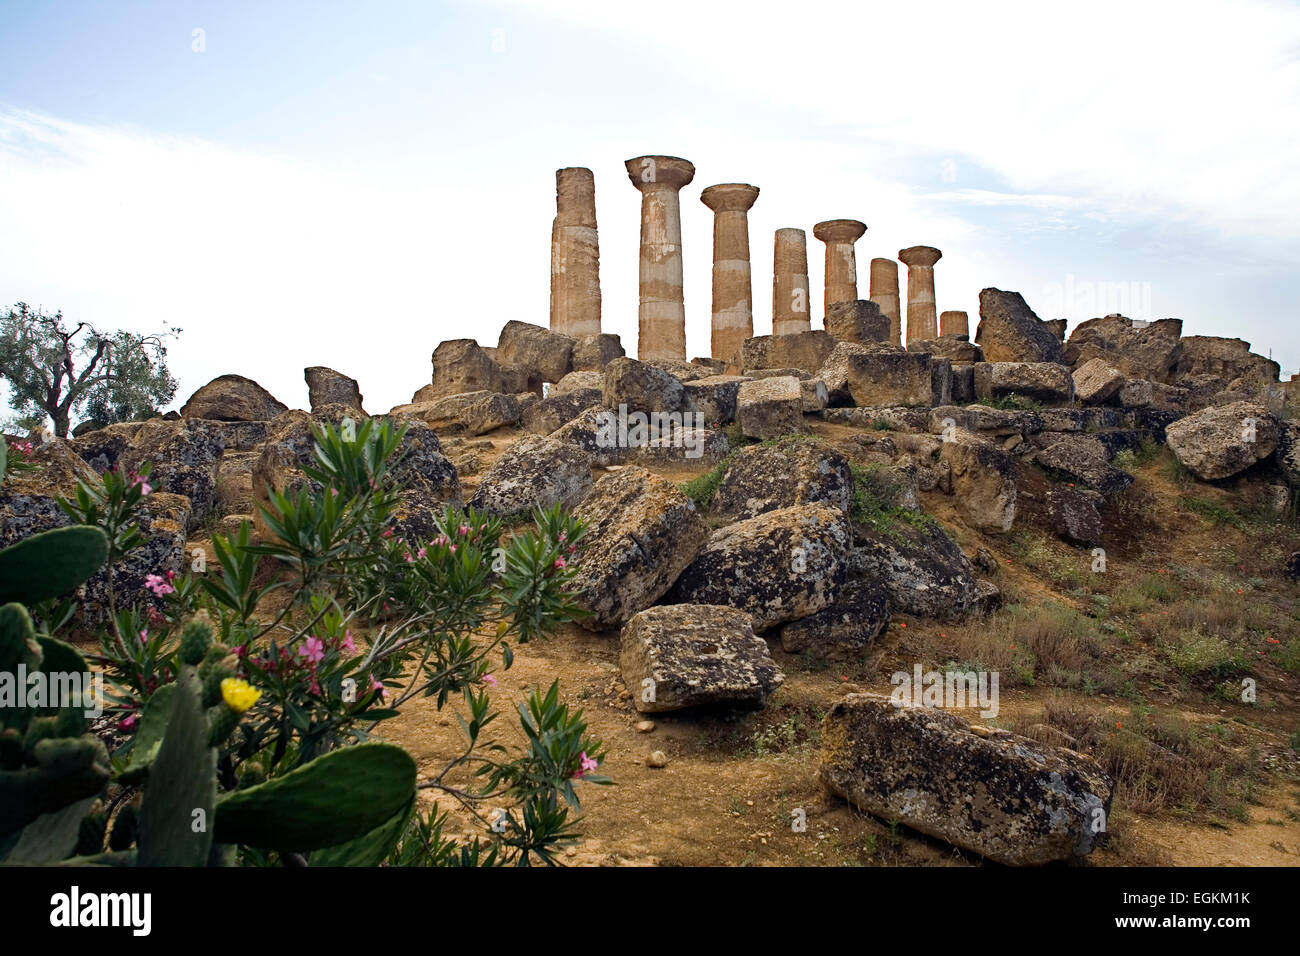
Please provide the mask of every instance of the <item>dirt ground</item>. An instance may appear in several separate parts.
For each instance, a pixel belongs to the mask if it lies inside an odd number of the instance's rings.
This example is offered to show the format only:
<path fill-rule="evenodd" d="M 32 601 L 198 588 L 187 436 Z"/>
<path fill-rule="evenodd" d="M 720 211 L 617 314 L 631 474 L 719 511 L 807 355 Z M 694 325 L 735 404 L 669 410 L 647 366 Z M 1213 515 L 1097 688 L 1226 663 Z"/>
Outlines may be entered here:
<path fill-rule="evenodd" d="M 639 716 L 618 672 L 618 633 L 594 634 L 570 625 L 553 637 L 517 648 L 513 669 L 497 672 L 501 717 L 495 725 L 498 739 L 509 747 L 522 741 L 512 706 L 532 688 L 559 678 L 565 699 L 583 710 L 591 731 L 609 750 L 601 772 L 614 780 L 614 786 L 580 786 L 582 839 L 565 858 L 572 865 L 984 865 L 977 856 L 861 813 L 825 793 L 818 781 L 817 729 L 822 715 L 839 696 L 861 690 L 889 693 L 889 676 L 900 663 L 917 660 L 915 647 L 942 632 L 942 625 L 899 615 L 862 660 L 815 670 L 769 641 L 786 683 L 761 711 L 653 715 L 654 730 L 638 733 Z M 1110 845 L 1092 854 L 1086 865 L 1300 865 L 1300 783 L 1286 738 L 1299 725 L 1295 677 L 1269 671 L 1260 676 L 1275 705 L 1266 714 L 1171 687 L 1148 689 L 1160 704 L 1181 709 L 1188 720 L 1230 721 L 1266 753 L 1282 754 L 1281 763 L 1246 809 L 1247 820 L 1176 814 L 1139 815 L 1118 804 L 1112 809 Z M 1213 563 L 1228 544 L 1245 553 L 1260 549 L 1234 529 L 1201 527 L 1204 523 L 1152 506 L 1145 527 L 1132 528 L 1116 555 L 1133 563 Z M 966 528 L 947 496 L 925 495 L 924 504 L 968 552 L 986 546 L 999 559 L 999 586 L 1026 602 L 1046 598 L 1079 605 L 1055 583 L 1016 563 L 1003 539 Z M 439 771 L 462 742 L 455 718 L 423 698 L 408 704 L 400 717 L 383 724 L 384 736 L 410 749 L 424 774 Z M 998 724 L 1024 714 L 1039 715 L 1046 700 L 1074 696 L 1061 688 L 1032 687 L 1003 690 Z M 1158 502 L 1179 492 L 1152 470 L 1138 482 Z M 481 474 L 517 434 L 499 431 L 490 436 L 494 448 L 480 448 Z M 471 816 L 445 796 L 440 803 L 468 834 L 477 832 Z M 1093 693 L 1086 704 L 1127 713 L 1129 702 Z M 663 751 L 668 765 L 654 769 L 647 764 L 652 751 Z M 850 430 L 818 424 L 814 429 L 830 439 Z M 707 468 L 659 472 L 681 481 Z M 807 829 L 795 829 L 802 810 Z M 466 495 L 477 480 L 467 477 Z"/>

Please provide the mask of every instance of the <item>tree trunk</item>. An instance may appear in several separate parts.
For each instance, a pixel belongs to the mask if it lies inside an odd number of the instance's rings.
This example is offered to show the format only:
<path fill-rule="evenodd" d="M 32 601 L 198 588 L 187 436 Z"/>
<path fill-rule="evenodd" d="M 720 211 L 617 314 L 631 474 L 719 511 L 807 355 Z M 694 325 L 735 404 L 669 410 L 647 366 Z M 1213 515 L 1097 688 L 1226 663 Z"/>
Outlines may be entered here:
<path fill-rule="evenodd" d="M 55 435 L 60 438 L 67 438 L 69 433 L 70 423 L 70 409 L 61 409 L 50 414 L 54 424 Z"/>

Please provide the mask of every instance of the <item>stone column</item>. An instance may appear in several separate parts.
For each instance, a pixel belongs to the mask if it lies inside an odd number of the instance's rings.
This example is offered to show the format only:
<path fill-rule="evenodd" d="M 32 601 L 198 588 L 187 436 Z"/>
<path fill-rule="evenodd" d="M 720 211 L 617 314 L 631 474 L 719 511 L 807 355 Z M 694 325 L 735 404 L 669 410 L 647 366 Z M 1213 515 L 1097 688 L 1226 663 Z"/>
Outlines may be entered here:
<path fill-rule="evenodd" d="M 853 244 L 866 232 L 866 225 L 856 220 L 832 220 L 815 224 L 814 236 L 826 244 L 825 273 L 825 311 L 837 302 L 857 300 L 857 282 L 855 254 Z"/>
<path fill-rule="evenodd" d="M 937 248 L 916 245 L 899 251 L 898 258 L 908 266 L 908 284 L 906 342 L 934 339 L 937 334 L 937 321 L 933 267 L 943 254 Z"/>
<path fill-rule="evenodd" d="M 968 314 L 964 311 L 945 311 L 939 315 L 939 335 L 959 334 L 969 336 L 969 323 Z"/>
<path fill-rule="evenodd" d="M 743 341 L 753 335 L 752 287 L 747 212 L 759 195 L 759 188 L 746 184 L 720 184 L 707 187 L 701 194 L 701 201 L 714 212 L 712 294 L 711 356 L 738 365 L 738 355 Z"/>
<path fill-rule="evenodd" d="M 588 168 L 565 168 L 556 171 L 557 215 L 553 223 L 550 328 L 574 337 L 601 332 L 601 297 L 599 279 L 599 253 L 595 206 L 594 175 Z"/>
<path fill-rule="evenodd" d="M 811 330 L 806 235 L 803 229 L 782 228 L 775 231 L 774 248 L 773 296 L 773 335 L 784 335 Z"/>
<path fill-rule="evenodd" d="M 888 342 L 895 345 L 902 345 L 901 331 L 902 329 L 897 262 L 883 258 L 873 258 L 870 263 L 870 284 L 869 299 L 877 304 L 882 314 L 888 317 L 890 325 L 890 336 Z"/>
<path fill-rule="evenodd" d="M 667 156 L 643 156 L 625 161 L 625 166 L 632 183 L 642 194 L 641 240 L 640 249 L 638 356 L 641 360 L 671 359 L 686 361 L 686 350 L 679 190 L 693 180 L 694 166 L 684 159 Z"/>

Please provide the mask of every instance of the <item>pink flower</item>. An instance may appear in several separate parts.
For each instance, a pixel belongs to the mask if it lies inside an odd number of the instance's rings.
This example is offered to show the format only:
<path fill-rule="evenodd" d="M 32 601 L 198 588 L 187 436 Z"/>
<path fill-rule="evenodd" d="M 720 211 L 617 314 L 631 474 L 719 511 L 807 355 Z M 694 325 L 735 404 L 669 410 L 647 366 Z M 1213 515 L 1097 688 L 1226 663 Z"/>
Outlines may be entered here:
<path fill-rule="evenodd" d="M 416 556 L 418 560 L 425 558 L 427 552 L 426 548 L 422 547 L 418 549 Z"/>
<path fill-rule="evenodd" d="M 580 755 L 580 768 L 574 772 L 573 777 L 578 778 L 584 776 L 586 772 L 594 771 L 598 766 L 598 761 L 588 757 L 584 750 Z"/>
<path fill-rule="evenodd" d="M 486 674 L 481 677 L 482 682 L 492 687 L 496 687 L 498 683 L 497 679 L 491 674 Z"/>
<path fill-rule="evenodd" d="M 386 689 L 382 683 L 382 682 L 376 679 L 372 676 L 371 690 L 376 691 L 382 700 L 386 695 Z"/>
<path fill-rule="evenodd" d="M 355 647 L 353 638 L 349 630 L 347 630 L 343 640 L 340 645 L 342 649 L 349 654 L 354 653 Z"/>
<path fill-rule="evenodd" d="M 458 532 L 462 537 L 468 534 L 469 530 L 468 526 L 464 524 L 459 526 Z"/>
<path fill-rule="evenodd" d="M 558 542 L 562 543 L 567 540 L 567 532 L 561 532 L 558 536 Z"/>
<path fill-rule="evenodd" d="M 146 643 L 148 639 L 148 631 L 146 627 L 139 632 L 139 637 L 142 643 Z"/>
<path fill-rule="evenodd" d="M 145 587 L 152 592 L 155 596 L 160 597 L 170 593 L 174 593 L 175 589 L 170 583 L 161 576 L 154 574 L 148 574 L 145 579 Z"/>
<path fill-rule="evenodd" d="M 314 675 L 309 686 L 309 692 L 320 697 L 321 693 L 321 689 Z"/>
<path fill-rule="evenodd" d="M 298 655 L 306 657 L 309 663 L 316 663 L 322 660 L 324 655 L 324 648 L 323 641 L 314 637 L 308 637 L 303 644 L 298 647 Z"/>
<path fill-rule="evenodd" d="M 148 496 L 153 490 L 143 475 L 134 474 L 131 481 L 131 486 L 140 486 L 142 496 Z"/>
<path fill-rule="evenodd" d="M 452 554 L 456 553 L 457 547 L 457 546 L 453 544 L 452 546 L 451 544 L 449 550 L 451 554 Z"/>
<path fill-rule="evenodd" d="M 407 551 L 404 556 L 405 561 L 408 563 L 413 563 L 415 559 L 409 551 Z"/>
<path fill-rule="evenodd" d="M 558 557 L 553 564 L 556 569 L 564 569 L 567 565 L 563 557 Z"/>
<path fill-rule="evenodd" d="M 168 582 L 172 582 L 177 576 L 177 572 L 169 569 L 165 573 L 166 578 Z"/>
<path fill-rule="evenodd" d="M 137 714 L 133 712 L 119 722 L 119 728 L 122 730 L 129 730 L 133 728 L 137 721 Z"/>
<path fill-rule="evenodd" d="M 394 530 L 391 528 L 386 528 L 381 534 L 381 538 L 392 538 L 394 535 Z"/>

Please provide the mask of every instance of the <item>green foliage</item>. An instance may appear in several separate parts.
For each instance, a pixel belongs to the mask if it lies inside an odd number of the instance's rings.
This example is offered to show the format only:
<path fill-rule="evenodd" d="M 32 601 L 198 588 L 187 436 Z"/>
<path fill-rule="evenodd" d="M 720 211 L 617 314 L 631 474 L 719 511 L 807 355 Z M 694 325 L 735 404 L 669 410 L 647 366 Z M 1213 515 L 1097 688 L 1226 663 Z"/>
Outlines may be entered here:
<path fill-rule="evenodd" d="M 469 509 L 448 508 L 435 517 L 438 535 L 424 544 L 396 534 L 402 430 L 379 420 L 316 429 L 316 465 L 305 470 L 311 484 L 296 494 L 275 496 L 263 515 L 273 535 L 253 546 L 247 524 L 232 536 L 213 535 L 214 566 L 201 575 L 153 574 L 148 605 L 111 606 L 95 657 L 108 684 L 102 738 L 84 736 L 81 714 L 34 712 L 0 738 L 1 857 L 18 845 L 27 861 L 118 865 L 257 865 L 311 853 L 313 865 L 429 864 L 488 865 L 555 863 L 557 849 L 574 836 L 577 780 L 608 783 L 594 773 L 604 752 L 553 687 L 520 707 L 525 749 L 514 755 L 492 738 L 492 662 L 511 667 L 514 645 L 541 638 L 582 614 L 567 593 L 583 525 L 558 508 L 536 510 L 529 525 L 505 533 L 499 520 Z M 438 811 L 416 811 L 416 765 L 401 747 L 369 741 L 374 728 L 418 695 L 455 709 L 467 743 L 423 788 L 445 793 L 470 808 L 484 824 L 485 835 L 462 846 L 441 836 Z M 82 533 L 95 532 L 108 562 L 127 556 L 143 542 L 134 516 L 148 488 L 144 476 L 106 475 L 61 504 Z M 34 631 L 27 611 L 17 604 L 0 608 L 0 660 L 38 661 L 42 651 L 68 667 L 80 661 L 70 647 Z M 504 806 L 495 821 L 476 809 L 487 799 Z M 459 767 L 467 769 L 474 788 L 446 782 Z M 42 619 L 66 620 L 66 609 L 42 606 Z M 276 591 L 283 599 L 268 613 L 266 599 Z"/>
<path fill-rule="evenodd" d="M 731 460 L 730 454 L 709 471 L 681 484 L 682 491 L 693 501 L 697 509 L 705 511 L 709 508 L 716 493 L 721 484 L 722 479 Z"/>
<path fill-rule="evenodd" d="M 50 315 L 19 302 L 0 318 L 0 376 L 8 382 L 10 407 L 21 417 L 51 416 L 57 436 L 67 437 L 73 414 L 102 424 L 135 419 L 151 413 L 172 398 L 178 385 L 166 366 L 166 340 L 180 334 L 177 327 L 160 334 L 142 335 L 125 331 L 102 332 L 84 321 L 69 329 L 61 312 Z"/>
<path fill-rule="evenodd" d="M 851 462 L 850 469 L 853 479 L 854 494 L 852 516 L 854 521 L 888 535 L 897 534 L 897 524 L 904 523 L 923 531 L 935 526 L 933 519 L 921 512 L 904 507 L 898 504 L 903 488 L 888 476 L 880 465 L 862 466 Z"/>
<path fill-rule="evenodd" d="M 1245 530 L 1245 523 L 1239 515 L 1233 511 L 1218 505 L 1206 499 L 1193 496 L 1181 496 L 1179 500 L 1180 505 L 1186 510 L 1202 517 L 1211 522 L 1217 527 L 1230 526 L 1240 530 Z"/>

